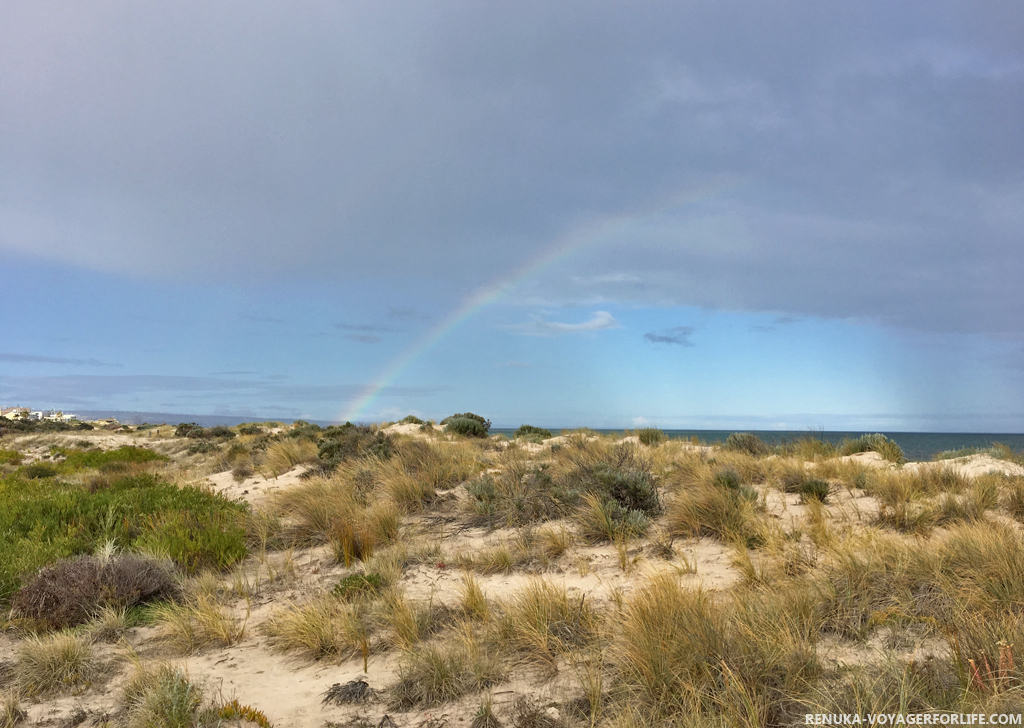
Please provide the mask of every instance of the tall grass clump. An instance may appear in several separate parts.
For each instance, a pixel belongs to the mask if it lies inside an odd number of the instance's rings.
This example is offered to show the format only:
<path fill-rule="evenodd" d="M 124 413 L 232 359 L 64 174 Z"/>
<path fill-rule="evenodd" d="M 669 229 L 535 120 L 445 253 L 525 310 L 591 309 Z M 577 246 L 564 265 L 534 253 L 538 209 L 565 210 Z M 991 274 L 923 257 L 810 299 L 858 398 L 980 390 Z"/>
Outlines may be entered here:
<path fill-rule="evenodd" d="M 649 519 L 643 511 L 626 508 L 613 499 L 605 499 L 593 493 L 588 493 L 583 496 L 583 503 L 574 515 L 580 537 L 588 543 L 598 543 L 604 541 L 613 541 L 641 536 L 646 532 L 649 525 Z"/>
<path fill-rule="evenodd" d="M 527 660 L 551 667 L 566 650 L 581 647 L 596 637 L 598 626 L 598 616 L 587 601 L 585 595 L 570 595 L 564 585 L 534 577 L 504 605 L 504 611 L 499 626 L 500 640 L 522 654 Z"/>
<path fill-rule="evenodd" d="M 300 464 L 311 464 L 316 462 L 318 454 L 317 444 L 306 438 L 283 438 L 272 443 L 267 447 L 264 457 L 263 466 L 265 470 L 270 472 L 275 478 Z"/>
<path fill-rule="evenodd" d="M 898 444 L 883 434 L 876 433 L 874 434 L 866 434 L 854 439 L 846 439 L 839 444 L 839 455 L 846 456 L 871 451 L 879 454 L 884 459 L 899 465 L 905 462 L 905 456 Z"/>
<path fill-rule="evenodd" d="M 245 624 L 225 607 L 217 602 L 215 598 L 204 594 L 197 594 L 180 603 L 169 602 L 156 605 L 151 612 L 153 618 L 162 629 L 161 640 L 184 653 L 189 653 L 211 645 L 226 647 L 238 642 L 245 635 Z"/>
<path fill-rule="evenodd" d="M 769 453 L 769 448 L 758 436 L 752 433 L 732 433 L 726 438 L 723 448 L 727 450 L 744 453 L 754 457 L 763 457 Z"/>
<path fill-rule="evenodd" d="M 326 593 L 316 596 L 308 602 L 288 605 L 274 612 L 268 620 L 261 625 L 261 630 L 271 638 L 275 647 L 283 651 L 296 652 L 312 659 L 321 659 L 331 657 L 349 657 L 368 649 L 369 631 L 365 617 L 365 605 L 360 602 L 346 602 Z"/>
<path fill-rule="evenodd" d="M 136 672 L 123 689 L 122 697 L 129 728 L 213 728 L 222 724 L 216 708 L 206 702 L 202 688 L 190 679 L 187 673 L 181 668 L 162 663 L 154 669 L 148 669 L 138 666 Z"/>
<path fill-rule="evenodd" d="M 466 630 L 460 635 L 443 643 L 427 643 L 409 653 L 399 665 L 398 680 L 389 690 L 391 705 L 402 710 L 407 710 L 417 706 L 426 707 L 437 705 L 457 699 L 467 694 L 481 690 L 501 682 L 505 676 L 505 669 L 498 654 L 490 650 Z"/>
<path fill-rule="evenodd" d="M 14 728 L 29 716 L 27 712 L 23 709 L 18 695 L 13 692 L 0 693 L 0 728 Z"/>
<path fill-rule="evenodd" d="M 56 693 L 87 684 L 99 674 L 100 664 L 88 637 L 67 632 L 42 636 L 28 636 L 17 649 L 14 673 L 16 683 L 22 691 L 30 695 L 40 695 Z"/>
<path fill-rule="evenodd" d="M 708 536 L 727 541 L 739 540 L 749 545 L 756 545 L 763 540 L 763 505 L 757 492 L 748 486 L 742 485 L 739 476 L 734 471 L 723 469 L 713 474 L 709 479 L 679 491 L 667 510 L 667 525 L 673 535 L 689 538 L 703 536 Z"/>
<path fill-rule="evenodd" d="M 649 446 L 656 446 L 664 442 L 667 438 L 666 434 L 661 430 L 657 428 L 643 428 L 636 431 L 640 443 Z"/>

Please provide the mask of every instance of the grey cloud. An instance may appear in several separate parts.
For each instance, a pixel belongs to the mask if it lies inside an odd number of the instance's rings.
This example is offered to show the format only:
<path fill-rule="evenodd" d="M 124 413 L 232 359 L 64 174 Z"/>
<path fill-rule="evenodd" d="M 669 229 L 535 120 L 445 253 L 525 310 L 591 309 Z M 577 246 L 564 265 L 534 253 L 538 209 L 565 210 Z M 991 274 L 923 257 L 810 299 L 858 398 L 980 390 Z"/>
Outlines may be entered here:
<path fill-rule="evenodd" d="M 124 365 L 106 362 L 91 358 L 82 359 L 78 358 L 73 358 L 55 357 L 14 353 L 0 353 L 0 362 L 19 363 L 39 363 L 95 367 L 108 367 L 119 368 Z"/>
<path fill-rule="evenodd" d="M 369 334 L 350 334 L 345 336 L 346 339 L 360 343 L 370 344 L 377 343 L 383 340 L 380 336 Z"/>
<path fill-rule="evenodd" d="M 643 338 L 647 341 L 653 343 L 661 343 L 679 345 L 686 347 L 690 347 L 695 346 L 690 339 L 694 331 L 693 327 L 685 326 L 677 326 L 660 332 L 651 332 L 645 333 Z"/>
<path fill-rule="evenodd" d="M 400 288 L 409 279 L 428 278 L 451 290 L 471 290 L 541 252 L 563 235 L 601 219 L 633 215 L 642 220 L 623 241 L 581 255 L 579 281 L 546 283 L 546 297 L 692 305 L 870 319 L 899 326 L 1020 335 L 1024 313 L 1018 282 L 1024 278 L 1024 65 L 1019 40 L 1024 32 L 1024 5 L 1008 0 L 984 4 L 947 0 L 921 5 L 876 2 L 824 6 L 811 0 L 754 4 L 736 0 L 649 4 L 641 13 L 630 3 L 528 2 L 505 6 L 482 2 L 352 4 L 312 0 L 302 5 L 264 0 L 248 7 L 195 1 L 135 6 L 98 0 L 69 6 L 43 1 L 9 8 L 0 35 L 0 247 L 60 261 L 143 276 L 222 279 L 306 275 L 351 281 L 372 278 Z M 705 188 L 724 176 L 735 183 L 673 216 L 653 215 L 682 191 Z"/>
<path fill-rule="evenodd" d="M 387 327 L 372 325 L 364 325 L 340 323 L 335 323 L 334 328 L 344 331 L 366 332 L 377 333 L 387 333 L 392 332 L 395 330 Z"/>

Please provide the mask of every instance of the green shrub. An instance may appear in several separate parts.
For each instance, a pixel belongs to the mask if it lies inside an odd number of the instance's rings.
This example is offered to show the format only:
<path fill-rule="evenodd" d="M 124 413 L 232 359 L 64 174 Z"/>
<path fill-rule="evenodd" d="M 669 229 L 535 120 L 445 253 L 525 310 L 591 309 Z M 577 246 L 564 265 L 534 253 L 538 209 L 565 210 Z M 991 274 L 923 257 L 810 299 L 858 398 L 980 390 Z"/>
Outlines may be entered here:
<path fill-rule="evenodd" d="M 667 439 L 667 437 L 663 431 L 657 428 L 644 428 L 637 431 L 638 438 L 641 443 L 648 446 L 655 446 L 661 443 Z"/>
<path fill-rule="evenodd" d="M 217 438 L 230 439 L 236 437 L 236 433 L 229 427 L 225 426 L 215 426 L 206 430 L 205 436 L 211 438 Z"/>
<path fill-rule="evenodd" d="M 55 560 L 94 551 L 102 544 L 112 540 L 125 551 L 142 542 L 162 550 L 188 569 L 204 566 L 224 566 L 245 554 L 243 520 L 247 506 L 194 486 L 178 487 L 149 474 L 119 477 L 90 492 L 87 486 L 58 481 L 25 479 L 16 474 L 0 480 L 0 602 L 6 601 L 16 591 L 24 576 Z"/>
<path fill-rule="evenodd" d="M 393 439 L 387 433 L 375 431 L 371 428 L 347 423 L 341 426 L 330 426 L 322 431 L 322 437 L 318 446 L 318 464 L 317 471 L 321 473 L 331 473 L 343 461 L 357 457 L 374 456 L 384 460 L 390 459 L 395 451 Z"/>
<path fill-rule="evenodd" d="M 467 419 L 475 421 L 481 425 L 485 431 L 489 430 L 491 426 L 491 422 L 483 417 L 471 412 L 465 412 L 467 413 L 454 414 L 442 420 L 439 424 L 443 426 L 448 425 L 451 421 L 459 419 Z"/>
<path fill-rule="evenodd" d="M 238 433 L 241 435 L 251 436 L 264 434 L 264 429 L 256 424 L 251 423 L 249 424 L 243 424 L 238 426 Z"/>
<path fill-rule="evenodd" d="M 37 462 L 21 468 L 20 472 L 23 477 L 31 479 L 36 479 L 52 477 L 59 473 L 56 467 L 48 463 Z"/>
<path fill-rule="evenodd" d="M 712 479 L 712 484 L 717 487 L 732 490 L 739 490 L 741 486 L 741 477 L 735 470 L 729 469 L 721 469 L 715 473 Z"/>
<path fill-rule="evenodd" d="M 176 437 L 184 437 L 196 439 L 204 436 L 205 428 L 193 422 L 194 423 L 182 423 L 177 426 L 174 433 Z"/>
<path fill-rule="evenodd" d="M 887 460 L 899 464 L 905 462 L 904 453 L 898 444 L 883 434 L 877 433 L 863 435 L 857 438 L 844 440 L 840 445 L 840 454 L 845 456 L 872 451 L 877 453 Z"/>
<path fill-rule="evenodd" d="M 752 433 L 732 433 L 727 438 L 724 444 L 724 449 L 745 453 L 755 457 L 760 457 L 768 454 L 769 450 L 768 446 L 756 435 Z"/>
<path fill-rule="evenodd" d="M 332 588 L 332 593 L 336 596 L 343 599 L 349 599 L 355 596 L 365 594 L 374 594 L 380 592 L 384 586 L 384 581 L 381 575 L 377 573 L 354 573 L 343 578 Z"/>
<path fill-rule="evenodd" d="M 423 420 L 415 416 L 410 414 L 405 417 L 399 421 L 399 424 L 409 424 L 422 425 L 426 423 Z"/>
<path fill-rule="evenodd" d="M 217 452 L 220 448 L 217 444 L 207 441 L 200 441 L 190 446 L 185 452 L 190 455 L 211 453 L 212 452 Z"/>
<path fill-rule="evenodd" d="M 538 436 L 542 439 L 547 439 L 552 437 L 552 433 L 547 429 L 526 424 L 522 424 L 514 433 L 514 438 L 521 438 L 529 436 Z"/>
<path fill-rule="evenodd" d="M 448 418 L 445 425 L 446 431 L 465 436 L 483 438 L 487 436 L 488 431 L 488 427 L 475 419 L 459 417 Z"/>
<path fill-rule="evenodd" d="M 105 451 L 95 450 L 73 451 L 68 454 L 63 463 L 65 470 L 75 470 L 85 468 L 99 468 L 110 463 L 137 463 L 157 461 L 168 461 L 169 457 L 146 448 L 131 446 L 123 446 L 113 450 Z"/>
<path fill-rule="evenodd" d="M 822 479 L 810 478 L 802 482 L 799 486 L 797 491 L 800 495 L 802 501 L 816 500 L 823 503 L 827 501 L 828 496 L 830 492 L 830 486 L 828 482 Z"/>
<path fill-rule="evenodd" d="M 16 466 L 21 464 L 22 456 L 19 452 L 15 451 L 0 449 L 0 464 L 8 464 Z"/>

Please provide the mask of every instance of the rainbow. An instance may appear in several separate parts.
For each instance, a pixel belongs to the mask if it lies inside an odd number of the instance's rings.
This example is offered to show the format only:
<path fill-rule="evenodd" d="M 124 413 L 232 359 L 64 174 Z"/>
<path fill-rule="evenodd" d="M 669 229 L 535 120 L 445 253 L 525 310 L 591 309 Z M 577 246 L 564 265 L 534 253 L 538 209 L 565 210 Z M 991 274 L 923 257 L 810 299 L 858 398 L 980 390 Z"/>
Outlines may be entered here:
<path fill-rule="evenodd" d="M 355 422 L 377 398 L 385 388 L 389 386 L 415 361 L 442 341 L 481 310 L 517 288 L 523 282 L 577 252 L 607 240 L 617 233 L 625 231 L 639 221 L 719 195 L 737 185 L 739 181 L 722 178 L 700 187 L 672 195 L 668 202 L 642 211 L 607 217 L 575 229 L 560 237 L 537 258 L 507 273 L 489 284 L 478 289 L 443 319 L 424 333 L 386 367 L 377 379 L 364 387 L 341 415 L 340 420 Z"/>

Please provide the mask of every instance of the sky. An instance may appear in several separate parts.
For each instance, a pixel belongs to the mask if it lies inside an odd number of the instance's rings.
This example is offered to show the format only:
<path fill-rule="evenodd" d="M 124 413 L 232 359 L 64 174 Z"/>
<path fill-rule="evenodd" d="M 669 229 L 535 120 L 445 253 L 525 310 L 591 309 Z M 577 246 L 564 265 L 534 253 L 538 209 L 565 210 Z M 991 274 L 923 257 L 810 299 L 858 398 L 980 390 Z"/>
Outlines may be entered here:
<path fill-rule="evenodd" d="M 506 426 L 1024 432 L 1024 5 L 1016 1 L 902 3 L 778 2 L 460 2 L 189 0 L 166 3 L 0 1 L 0 404 L 71 410 L 113 410 L 368 422 L 473 411 Z"/>

